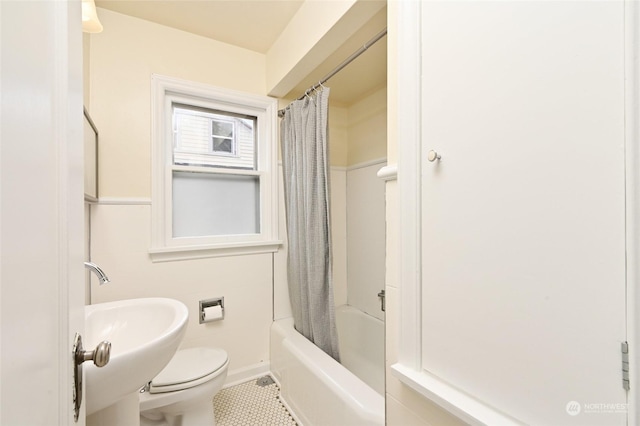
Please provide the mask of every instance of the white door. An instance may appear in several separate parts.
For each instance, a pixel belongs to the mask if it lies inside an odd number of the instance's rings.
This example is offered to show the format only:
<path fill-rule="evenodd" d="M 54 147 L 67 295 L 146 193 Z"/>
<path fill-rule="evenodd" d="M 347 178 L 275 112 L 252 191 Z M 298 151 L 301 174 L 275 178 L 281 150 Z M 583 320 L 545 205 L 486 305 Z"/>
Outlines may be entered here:
<path fill-rule="evenodd" d="M 422 368 L 489 406 L 529 425 L 622 425 L 626 423 L 626 393 L 621 382 L 621 344 L 625 339 L 624 22 L 624 2 L 551 1 L 465 2 L 438 1 L 422 3 L 422 165 L 422 275 Z M 442 159 L 428 162 L 429 150 L 437 151 Z"/>
<path fill-rule="evenodd" d="M 0 1 L 0 99 L 1 103 L 0 124 L 0 311 L 1 318 L 0 341 L 0 425 L 74 425 L 72 401 L 72 347 L 74 333 L 83 329 L 84 276 L 83 259 L 82 86 L 82 43 L 80 1 Z M 84 425 L 84 415 L 77 424 Z"/>

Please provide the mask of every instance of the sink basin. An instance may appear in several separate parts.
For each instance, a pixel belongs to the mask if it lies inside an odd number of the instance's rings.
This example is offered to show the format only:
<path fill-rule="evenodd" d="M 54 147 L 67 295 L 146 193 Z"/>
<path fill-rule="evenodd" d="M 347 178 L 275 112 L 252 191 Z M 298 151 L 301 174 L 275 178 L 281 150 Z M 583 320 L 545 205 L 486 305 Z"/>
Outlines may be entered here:
<path fill-rule="evenodd" d="M 106 340 L 112 343 L 109 363 L 100 369 L 90 362 L 84 362 L 86 414 L 89 415 L 114 404 L 124 397 L 136 392 L 162 370 L 172 358 L 185 333 L 188 319 L 188 310 L 184 304 L 176 300 L 165 298 L 144 298 L 111 302 L 85 306 L 85 325 L 84 350 L 93 350 L 101 341 Z"/>

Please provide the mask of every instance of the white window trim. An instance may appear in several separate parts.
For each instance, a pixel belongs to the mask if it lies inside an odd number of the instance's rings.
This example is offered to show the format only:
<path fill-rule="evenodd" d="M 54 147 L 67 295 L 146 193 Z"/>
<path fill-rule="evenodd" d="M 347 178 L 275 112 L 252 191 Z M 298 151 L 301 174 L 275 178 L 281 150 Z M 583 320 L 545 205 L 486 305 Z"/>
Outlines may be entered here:
<path fill-rule="evenodd" d="M 152 261 L 157 262 L 273 252 L 277 251 L 280 245 L 278 225 L 277 134 L 277 100 L 265 96 L 255 95 L 154 74 L 151 80 L 151 110 L 152 172 L 151 211 L 152 215 L 151 244 L 149 251 Z M 213 103 L 218 109 L 243 114 L 249 113 L 258 117 L 257 132 L 257 170 L 230 170 L 229 173 L 255 175 L 260 177 L 260 210 L 261 218 L 259 234 L 179 238 L 172 238 L 172 201 L 171 197 L 172 179 L 171 166 L 173 138 L 168 137 L 172 132 L 171 105 L 173 101 L 210 108 Z M 225 172 L 217 169 L 216 173 Z"/>

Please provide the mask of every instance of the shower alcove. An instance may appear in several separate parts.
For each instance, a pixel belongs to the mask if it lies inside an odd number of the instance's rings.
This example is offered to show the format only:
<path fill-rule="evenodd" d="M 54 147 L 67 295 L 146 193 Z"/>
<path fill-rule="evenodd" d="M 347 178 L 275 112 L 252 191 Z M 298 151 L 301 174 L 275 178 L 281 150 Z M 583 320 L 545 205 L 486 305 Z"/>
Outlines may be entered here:
<path fill-rule="evenodd" d="M 338 326 L 342 363 L 379 395 L 380 411 L 384 413 L 385 374 L 384 365 L 384 312 L 382 308 L 383 299 L 379 296 L 385 285 L 385 181 L 377 176 L 379 171 L 386 166 L 387 142 L 387 102 L 386 37 L 383 37 L 323 84 L 330 89 L 328 127 L 331 195 L 330 199 L 334 297 L 335 305 L 342 311 L 348 307 L 373 320 L 379 336 L 367 341 L 357 341 L 349 331 L 341 330 L 339 315 Z M 281 109 L 322 80 L 347 58 L 386 28 L 386 6 L 360 29 L 323 63 L 298 84 L 280 103 Z M 283 276 L 275 276 L 275 320 L 283 320 L 291 316 L 286 281 L 286 252 L 277 254 L 275 272 L 281 271 Z M 278 377 L 280 353 L 274 347 L 287 347 L 281 344 L 283 331 L 279 329 L 272 333 L 272 371 Z M 353 348 L 374 354 L 374 368 L 356 368 L 368 362 Z M 289 401 L 292 411 L 303 410 L 304 402 Z M 287 382 L 282 384 L 285 403 L 287 403 Z M 306 413 L 297 413 L 302 420 L 310 421 Z M 362 329 L 355 331 L 355 335 L 369 333 Z M 279 227 L 286 229 L 283 220 Z M 315 403 L 322 398 L 318 395 Z"/>

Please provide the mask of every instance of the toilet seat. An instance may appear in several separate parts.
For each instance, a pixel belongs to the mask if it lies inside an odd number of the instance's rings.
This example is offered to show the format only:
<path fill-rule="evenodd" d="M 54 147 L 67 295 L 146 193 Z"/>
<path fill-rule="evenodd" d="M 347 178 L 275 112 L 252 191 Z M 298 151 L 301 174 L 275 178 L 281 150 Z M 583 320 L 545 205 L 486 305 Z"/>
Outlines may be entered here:
<path fill-rule="evenodd" d="M 172 359 L 167 365 L 150 383 L 149 392 L 153 394 L 177 391 L 194 387 L 210 380 L 218 374 L 228 362 L 227 352 L 221 349 L 207 348 L 191 348 L 177 351 Z"/>

